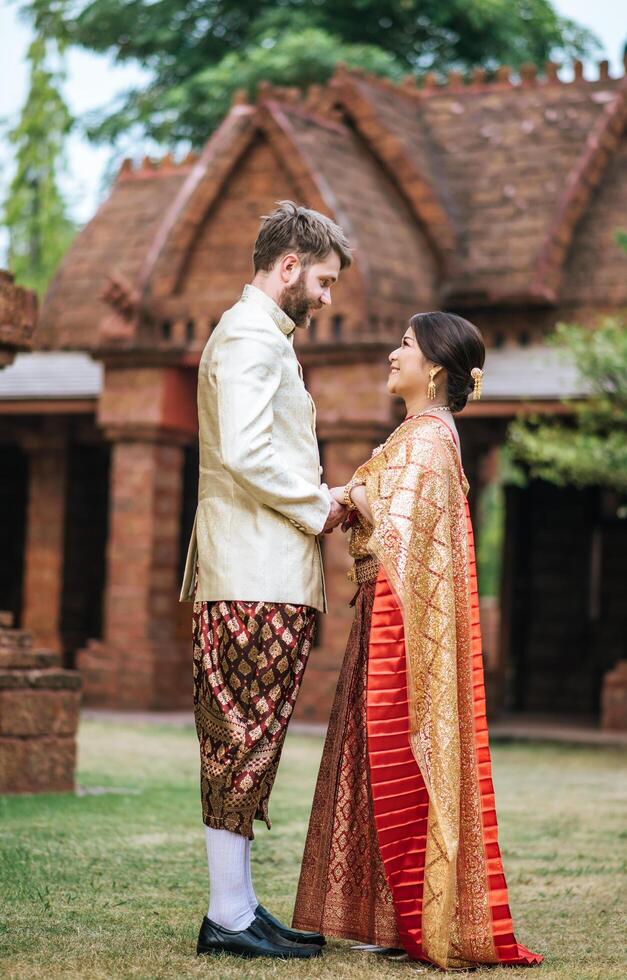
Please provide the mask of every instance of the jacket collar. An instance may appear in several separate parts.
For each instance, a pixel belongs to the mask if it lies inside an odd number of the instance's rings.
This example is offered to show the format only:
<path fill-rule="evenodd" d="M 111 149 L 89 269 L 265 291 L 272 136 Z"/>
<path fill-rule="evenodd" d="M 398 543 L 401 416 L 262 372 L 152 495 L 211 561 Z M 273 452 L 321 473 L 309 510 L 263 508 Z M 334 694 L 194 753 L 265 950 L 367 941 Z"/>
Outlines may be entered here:
<path fill-rule="evenodd" d="M 296 325 L 292 319 L 278 306 L 274 300 L 261 290 L 250 284 L 246 284 L 241 297 L 241 301 L 248 302 L 252 302 L 261 307 L 268 313 L 274 322 L 286 337 L 290 337 L 293 333 Z"/>

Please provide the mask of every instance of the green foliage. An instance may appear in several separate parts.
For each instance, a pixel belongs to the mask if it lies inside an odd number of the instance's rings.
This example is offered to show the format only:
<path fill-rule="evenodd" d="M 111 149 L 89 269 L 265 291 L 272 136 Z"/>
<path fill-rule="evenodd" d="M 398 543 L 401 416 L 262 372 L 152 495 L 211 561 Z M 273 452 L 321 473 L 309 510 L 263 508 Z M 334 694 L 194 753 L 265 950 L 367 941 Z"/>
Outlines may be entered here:
<path fill-rule="evenodd" d="M 313 83 L 323 83 L 331 77 L 338 61 L 396 79 L 402 78 L 403 69 L 394 57 L 375 46 L 346 44 L 323 30 L 308 25 L 303 17 L 302 30 L 283 33 L 270 43 L 252 42 L 239 51 L 230 52 L 214 65 L 208 65 L 192 76 L 164 88 L 155 83 L 146 90 L 129 95 L 123 108 L 106 119 L 96 113 L 89 126 L 90 135 L 99 142 L 113 142 L 119 134 L 138 124 L 143 125 L 152 139 L 162 143 L 181 142 L 202 143 L 228 111 L 234 91 L 244 89 L 249 98 L 254 98 L 257 84 L 263 81 L 283 85 L 305 87 Z"/>
<path fill-rule="evenodd" d="M 72 125 L 71 117 L 60 92 L 61 70 L 52 66 L 54 57 L 60 62 L 60 50 L 50 51 L 54 44 L 46 40 L 39 30 L 29 48 L 30 82 L 28 95 L 17 124 L 7 136 L 14 149 L 16 164 L 16 171 L 9 187 L 3 217 L 9 232 L 9 265 L 20 284 L 33 288 L 42 294 L 74 234 L 74 228 L 66 213 L 66 206 L 58 185 L 58 176 L 63 164 L 63 151 L 65 139 Z"/>
<path fill-rule="evenodd" d="M 627 493 L 627 321 L 618 317 L 604 319 L 594 331 L 579 326 L 559 325 L 553 341 L 572 356 L 590 391 L 590 399 L 573 404 L 573 420 L 518 419 L 509 428 L 509 446 L 517 459 L 526 463 L 532 475 L 558 485 L 603 486 Z"/>
<path fill-rule="evenodd" d="M 499 596 L 501 575 L 505 513 L 505 496 L 503 483 L 501 479 L 488 484 L 481 494 L 478 509 L 478 531 L 477 568 L 480 596 Z"/>
<path fill-rule="evenodd" d="M 516 68 L 528 60 L 540 64 L 548 58 L 589 54 L 598 44 L 590 33 L 557 14 L 549 0 L 358 0 L 281 0 L 142 0 L 57 0 L 54 33 L 62 40 L 97 52 L 112 52 L 118 61 L 134 60 L 151 72 L 152 80 L 146 89 L 130 91 L 122 102 L 90 122 L 91 136 L 109 143 L 135 125 L 150 138 L 173 145 L 184 140 L 200 146 L 228 105 L 232 91 L 243 86 L 251 90 L 258 79 L 299 86 L 325 81 L 338 60 L 392 77 L 431 70 L 464 69 L 479 65 L 492 69 L 502 62 Z M 38 0 L 30 6 L 47 6 Z"/>

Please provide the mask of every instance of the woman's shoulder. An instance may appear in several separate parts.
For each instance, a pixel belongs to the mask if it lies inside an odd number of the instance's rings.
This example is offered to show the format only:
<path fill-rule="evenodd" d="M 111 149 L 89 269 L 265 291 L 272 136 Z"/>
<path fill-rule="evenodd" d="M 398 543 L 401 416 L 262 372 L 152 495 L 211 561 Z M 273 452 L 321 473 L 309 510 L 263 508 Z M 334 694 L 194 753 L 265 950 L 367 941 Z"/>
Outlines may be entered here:
<path fill-rule="evenodd" d="M 411 452 L 412 461 L 424 465 L 428 465 L 430 469 L 441 471 L 448 470 L 459 471 L 459 459 L 458 450 L 453 431 L 446 422 L 435 417 L 421 416 L 408 422 L 406 426 L 406 433 L 407 445 Z"/>
<path fill-rule="evenodd" d="M 419 451 L 422 446 L 429 450 L 437 451 L 448 450 L 449 446 L 456 448 L 455 438 L 451 427 L 444 421 L 434 416 L 419 416 L 406 422 L 399 431 L 404 440 L 410 443 Z"/>

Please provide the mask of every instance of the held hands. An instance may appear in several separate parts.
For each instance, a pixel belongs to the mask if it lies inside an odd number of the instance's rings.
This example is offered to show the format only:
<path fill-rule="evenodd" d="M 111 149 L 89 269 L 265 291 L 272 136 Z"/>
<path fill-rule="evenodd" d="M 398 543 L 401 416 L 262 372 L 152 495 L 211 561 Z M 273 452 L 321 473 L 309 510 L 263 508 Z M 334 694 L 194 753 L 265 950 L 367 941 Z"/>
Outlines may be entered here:
<path fill-rule="evenodd" d="M 322 533 L 331 533 L 333 529 L 344 522 L 348 512 L 343 503 L 341 492 L 344 488 L 335 488 L 331 491 L 325 483 L 321 486 L 328 494 L 330 499 L 331 505 Z"/>
<path fill-rule="evenodd" d="M 365 486 L 360 484 L 352 486 L 350 493 L 350 499 L 356 510 L 368 523 L 373 524 L 374 520 L 370 507 Z M 345 500 L 345 487 L 337 487 L 330 490 L 332 497 L 342 502 Z M 348 531 L 352 523 L 350 516 L 356 514 L 354 510 L 346 510 L 347 516 L 342 525 L 342 531 Z"/>
<path fill-rule="evenodd" d="M 333 499 L 343 506 L 344 510 L 344 515 L 340 527 L 342 532 L 346 533 L 352 527 L 353 520 L 356 516 L 355 511 L 350 511 L 345 504 L 345 486 L 340 486 L 331 489 L 330 493 Z"/>

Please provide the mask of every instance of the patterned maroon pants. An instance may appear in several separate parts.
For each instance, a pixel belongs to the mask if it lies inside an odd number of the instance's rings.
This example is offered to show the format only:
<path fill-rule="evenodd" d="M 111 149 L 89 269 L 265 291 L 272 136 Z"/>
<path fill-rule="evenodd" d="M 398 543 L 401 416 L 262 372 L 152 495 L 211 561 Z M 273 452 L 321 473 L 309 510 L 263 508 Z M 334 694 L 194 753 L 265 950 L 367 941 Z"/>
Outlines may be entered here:
<path fill-rule="evenodd" d="M 268 804 L 289 722 L 300 687 L 312 644 L 315 612 L 308 606 L 259 602 L 222 601 L 211 603 L 202 601 L 194 604 L 194 702 L 196 727 L 200 746 L 203 819 L 207 826 L 226 829 L 253 839 L 253 819 L 264 820 L 269 828 Z"/>

